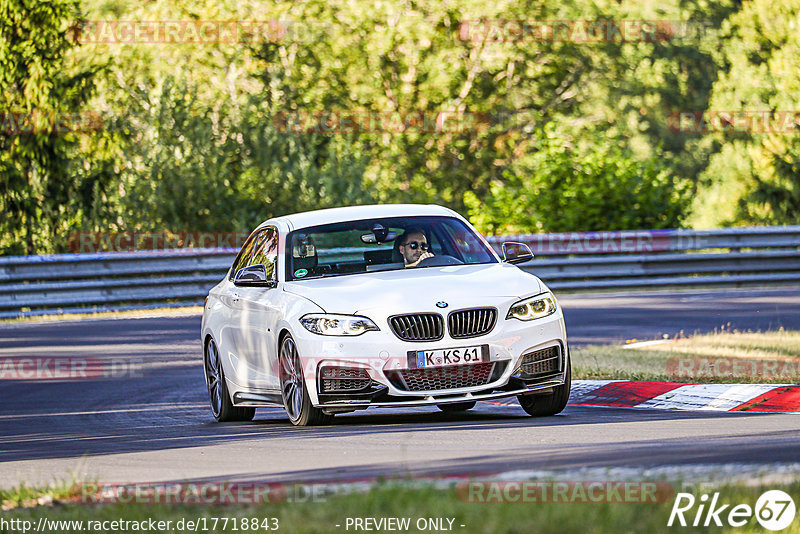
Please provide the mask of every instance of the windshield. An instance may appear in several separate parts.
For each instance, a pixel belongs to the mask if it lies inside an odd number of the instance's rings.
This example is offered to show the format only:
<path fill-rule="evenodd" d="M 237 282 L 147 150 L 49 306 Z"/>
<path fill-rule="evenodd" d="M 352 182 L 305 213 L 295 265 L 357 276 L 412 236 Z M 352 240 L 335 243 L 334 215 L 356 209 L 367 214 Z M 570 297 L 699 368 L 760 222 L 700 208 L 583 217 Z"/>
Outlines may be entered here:
<path fill-rule="evenodd" d="M 403 218 L 385 218 L 343 222 L 302 229 L 289 233 L 286 251 L 286 281 L 411 268 L 422 268 L 448 265 L 496 263 L 497 259 L 478 236 L 460 220 L 452 217 L 407 217 Z"/>

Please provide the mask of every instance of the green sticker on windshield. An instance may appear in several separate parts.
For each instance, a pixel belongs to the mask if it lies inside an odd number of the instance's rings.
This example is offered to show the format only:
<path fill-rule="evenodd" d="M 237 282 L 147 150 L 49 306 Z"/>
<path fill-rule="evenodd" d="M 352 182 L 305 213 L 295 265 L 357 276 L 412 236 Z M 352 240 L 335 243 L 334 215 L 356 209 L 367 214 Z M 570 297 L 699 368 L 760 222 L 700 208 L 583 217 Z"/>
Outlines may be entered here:
<path fill-rule="evenodd" d="M 299 269 L 294 272 L 294 276 L 300 278 L 305 277 L 308 273 L 309 272 L 305 269 Z"/>

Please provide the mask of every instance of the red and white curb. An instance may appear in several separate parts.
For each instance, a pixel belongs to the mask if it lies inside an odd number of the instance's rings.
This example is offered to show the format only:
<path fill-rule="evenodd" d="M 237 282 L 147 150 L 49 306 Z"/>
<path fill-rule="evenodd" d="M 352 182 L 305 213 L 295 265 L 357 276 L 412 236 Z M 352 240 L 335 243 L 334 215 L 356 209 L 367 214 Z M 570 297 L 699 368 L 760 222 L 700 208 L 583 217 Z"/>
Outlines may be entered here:
<path fill-rule="evenodd" d="M 573 380 L 569 404 L 574 405 L 623 407 L 659 409 L 767 412 L 800 412 L 800 385 L 762 384 L 691 384 L 668 382 L 609 380 Z"/>
<path fill-rule="evenodd" d="M 742 411 L 754 412 L 800 413 L 800 385 L 784 384 L 692 384 L 668 382 L 613 380 L 572 380 L 569 404 L 575 406 L 592 406 L 684 410 Z M 516 398 L 488 402 L 498 405 L 516 405 Z"/>

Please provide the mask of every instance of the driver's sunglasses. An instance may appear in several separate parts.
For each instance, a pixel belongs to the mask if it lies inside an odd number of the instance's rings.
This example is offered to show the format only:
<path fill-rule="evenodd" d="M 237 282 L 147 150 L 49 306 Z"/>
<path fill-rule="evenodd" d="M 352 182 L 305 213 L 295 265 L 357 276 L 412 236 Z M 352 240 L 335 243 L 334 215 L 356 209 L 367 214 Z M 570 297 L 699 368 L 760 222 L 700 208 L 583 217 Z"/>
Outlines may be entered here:
<path fill-rule="evenodd" d="M 419 248 L 424 251 L 428 251 L 430 247 L 429 248 L 429 244 L 425 242 L 421 243 L 413 241 L 413 242 L 406 243 L 405 246 L 409 247 L 410 249 L 415 250 Z"/>

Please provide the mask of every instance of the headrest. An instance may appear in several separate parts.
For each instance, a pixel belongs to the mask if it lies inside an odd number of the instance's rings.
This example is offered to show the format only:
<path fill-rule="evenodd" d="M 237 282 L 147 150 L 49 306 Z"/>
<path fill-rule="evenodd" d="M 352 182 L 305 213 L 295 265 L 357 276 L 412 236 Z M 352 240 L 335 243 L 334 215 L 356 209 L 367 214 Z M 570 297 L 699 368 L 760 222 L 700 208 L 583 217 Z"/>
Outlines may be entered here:
<path fill-rule="evenodd" d="M 398 236 L 394 241 L 392 252 L 391 259 L 393 263 L 401 263 L 399 262 L 405 263 L 402 255 L 399 251 L 399 247 L 403 239 L 403 236 Z"/>

